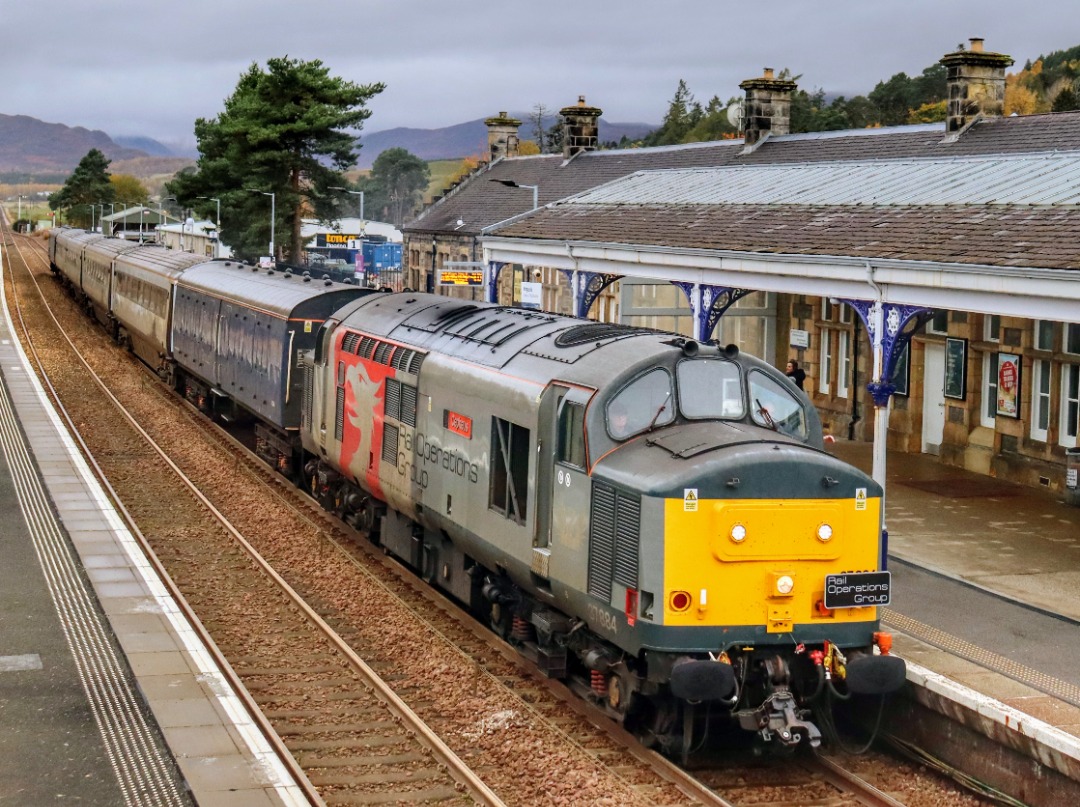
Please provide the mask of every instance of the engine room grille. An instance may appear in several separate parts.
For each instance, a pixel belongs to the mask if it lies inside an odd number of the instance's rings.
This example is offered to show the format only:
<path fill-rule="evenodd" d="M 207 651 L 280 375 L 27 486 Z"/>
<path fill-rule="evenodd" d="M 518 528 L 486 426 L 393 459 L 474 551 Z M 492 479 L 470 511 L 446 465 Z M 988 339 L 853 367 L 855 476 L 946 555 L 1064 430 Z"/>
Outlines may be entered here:
<path fill-rule="evenodd" d="M 335 439 L 340 442 L 343 438 L 344 423 L 345 387 L 339 386 L 336 393 L 335 430 Z"/>
<path fill-rule="evenodd" d="M 305 432 L 311 432 L 313 401 L 313 385 L 314 367 L 309 364 L 305 364 L 303 370 L 303 390 L 301 406 L 301 425 Z"/>
<path fill-rule="evenodd" d="M 399 436 L 399 431 L 397 427 L 389 424 L 384 424 L 381 457 L 384 462 L 393 463 L 397 463 Z"/>
<path fill-rule="evenodd" d="M 587 588 L 590 594 L 606 602 L 610 602 L 613 581 L 628 588 L 637 588 L 638 582 L 640 524 L 640 496 L 627 494 L 603 482 L 594 481 L 592 491 Z"/>
<path fill-rule="evenodd" d="M 347 332 L 342 339 L 342 344 L 341 348 L 343 352 L 350 353 L 355 353 L 361 338 L 359 334 L 352 332 Z"/>

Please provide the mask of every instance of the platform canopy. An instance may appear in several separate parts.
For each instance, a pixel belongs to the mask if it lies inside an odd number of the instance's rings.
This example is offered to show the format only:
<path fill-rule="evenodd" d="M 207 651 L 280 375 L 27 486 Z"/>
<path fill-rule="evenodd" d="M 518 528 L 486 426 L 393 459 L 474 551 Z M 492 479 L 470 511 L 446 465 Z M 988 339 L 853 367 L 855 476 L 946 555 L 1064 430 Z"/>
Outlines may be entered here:
<path fill-rule="evenodd" d="M 1080 151 L 1011 155 L 794 163 L 641 171 L 488 228 L 482 240 L 486 260 L 635 277 L 1074 322 L 1080 321 Z"/>

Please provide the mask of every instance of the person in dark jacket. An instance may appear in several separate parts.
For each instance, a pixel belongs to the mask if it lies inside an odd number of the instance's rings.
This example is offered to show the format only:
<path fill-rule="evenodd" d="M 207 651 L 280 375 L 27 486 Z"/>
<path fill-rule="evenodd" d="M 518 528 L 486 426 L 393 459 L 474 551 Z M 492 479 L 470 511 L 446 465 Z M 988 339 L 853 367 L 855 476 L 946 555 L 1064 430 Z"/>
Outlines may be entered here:
<path fill-rule="evenodd" d="M 799 366 L 798 361 L 794 360 L 789 360 L 786 369 L 786 375 L 793 380 L 798 389 L 803 390 L 806 373 Z"/>

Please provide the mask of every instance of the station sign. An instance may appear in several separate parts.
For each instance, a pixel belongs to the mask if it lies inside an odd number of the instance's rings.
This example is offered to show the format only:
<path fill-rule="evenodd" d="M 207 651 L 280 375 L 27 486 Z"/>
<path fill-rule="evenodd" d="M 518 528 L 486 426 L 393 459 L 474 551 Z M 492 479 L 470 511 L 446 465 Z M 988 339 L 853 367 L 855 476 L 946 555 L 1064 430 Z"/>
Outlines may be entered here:
<path fill-rule="evenodd" d="M 360 240 L 363 237 L 359 234 L 325 233 L 316 233 L 316 247 L 339 247 L 344 248 L 349 246 L 351 242 Z"/>
<path fill-rule="evenodd" d="M 441 286 L 476 287 L 484 285 L 484 273 L 485 265 L 481 262 L 454 262 L 448 261 L 437 272 L 437 284 Z"/>

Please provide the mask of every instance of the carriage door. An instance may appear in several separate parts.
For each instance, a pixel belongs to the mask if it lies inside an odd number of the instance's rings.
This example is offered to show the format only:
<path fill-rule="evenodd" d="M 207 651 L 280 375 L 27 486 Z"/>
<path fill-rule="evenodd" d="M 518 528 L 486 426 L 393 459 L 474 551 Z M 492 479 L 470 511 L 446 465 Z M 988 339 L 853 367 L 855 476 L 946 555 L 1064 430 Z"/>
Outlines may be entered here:
<path fill-rule="evenodd" d="M 589 485 L 584 427 L 586 404 L 595 391 L 555 383 L 548 386 L 541 397 L 537 475 L 537 510 L 532 569 L 535 575 L 543 580 L 549 579 L 555 571 L 552 564 L 563 567 L 556 576 L 565 580 L 566 562 L 576 557 L 578 566 L 588 543 Z"/>

